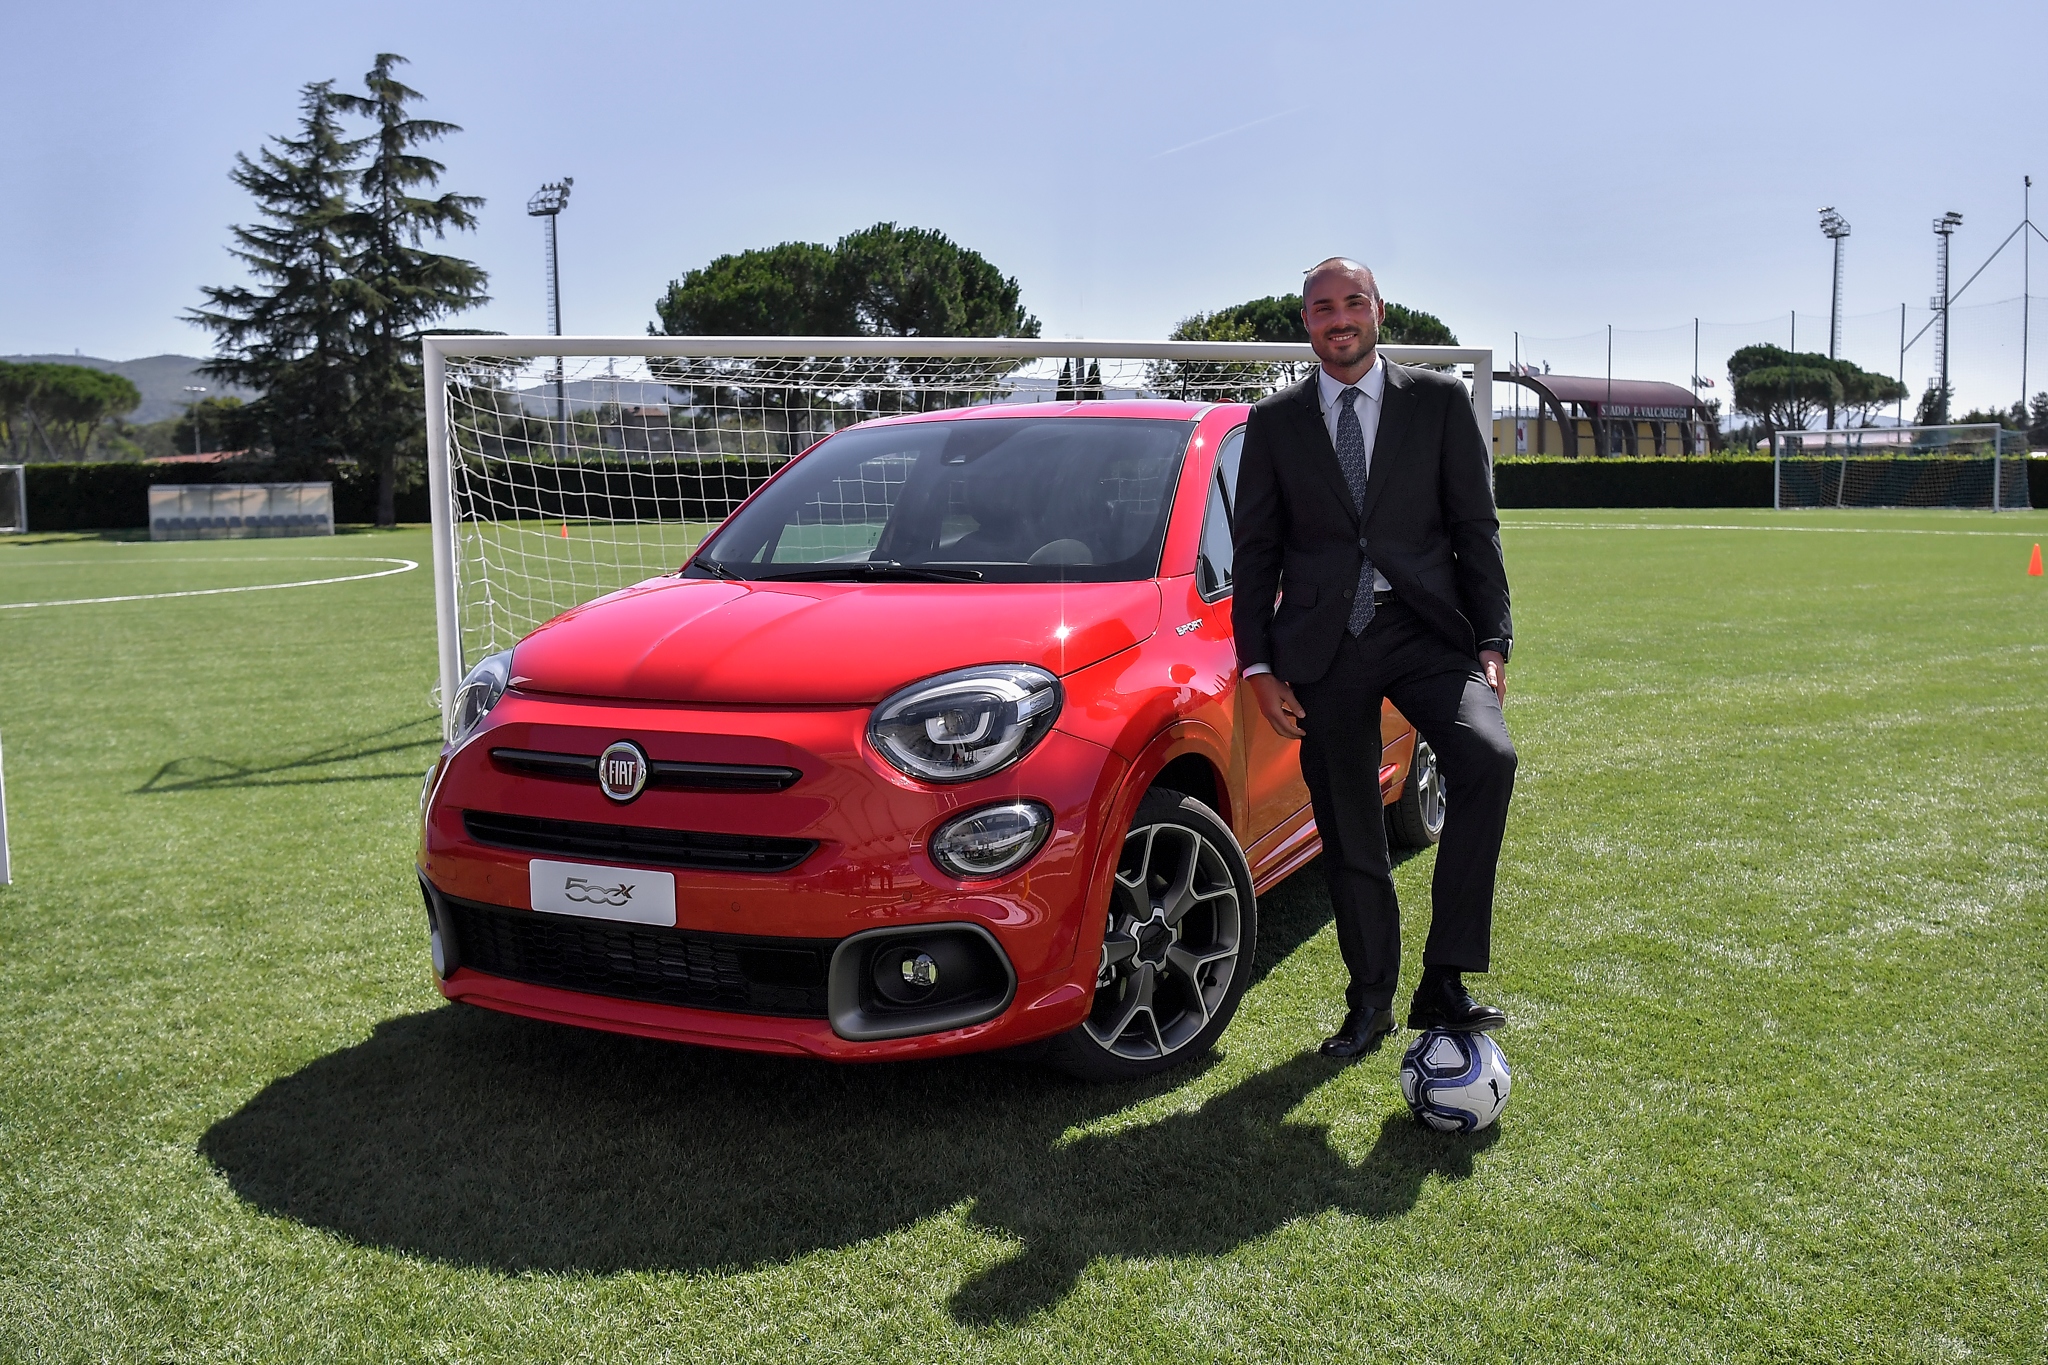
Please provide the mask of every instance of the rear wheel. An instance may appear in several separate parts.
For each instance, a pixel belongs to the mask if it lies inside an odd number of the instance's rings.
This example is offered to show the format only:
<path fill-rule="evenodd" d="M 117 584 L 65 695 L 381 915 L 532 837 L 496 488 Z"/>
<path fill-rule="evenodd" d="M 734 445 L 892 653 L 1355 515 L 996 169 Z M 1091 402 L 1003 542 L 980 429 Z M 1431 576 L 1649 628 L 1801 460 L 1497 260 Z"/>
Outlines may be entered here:
<path fill-rule="evenodd" d="M 1388 810 L 1389 827 L 1394 843 L 1403 848 L 1420 849 L 1436 845 L 1441 837 L 1446 811 L 1446 799 L 1440 767 L 1432 748 L 1417 734 L 1408 778 L 1400 796 Z"/>
<path fill-rule="evenodd" d="M 1256 942 L 1257 915 L 1248 863 L 1228 827 L 1199 800 L 1163 788 L 1146 794 L 1127 833 L 1112 888 L 1092 1010 L 1080 1027 L 1054 1040 L 1046 1059 L 1068 1073 L 1098 1081 L 1133 1080 L 1179 1064 L 1207 1051 L 1228 1024 L 1249 981 Z"/>

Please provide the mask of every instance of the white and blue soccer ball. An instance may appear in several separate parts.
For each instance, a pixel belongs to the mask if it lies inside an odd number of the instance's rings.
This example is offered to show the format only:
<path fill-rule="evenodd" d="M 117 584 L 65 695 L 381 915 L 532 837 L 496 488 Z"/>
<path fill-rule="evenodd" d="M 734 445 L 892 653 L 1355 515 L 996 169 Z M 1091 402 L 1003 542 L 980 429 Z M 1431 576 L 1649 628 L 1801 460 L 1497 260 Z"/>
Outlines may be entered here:
<path fill-rule="evenodd" d="M 1497 1120 L 1508 1099 L 1513 1078 L 1501 1048 L 1486 1034 L 1431 1029 L 1422 1033 L 1406 1050 L 1399 1072 L 1402 1093 L 1415 1119 L 1438 1131 L 1467 1133 L 1482 1130 Z"/>

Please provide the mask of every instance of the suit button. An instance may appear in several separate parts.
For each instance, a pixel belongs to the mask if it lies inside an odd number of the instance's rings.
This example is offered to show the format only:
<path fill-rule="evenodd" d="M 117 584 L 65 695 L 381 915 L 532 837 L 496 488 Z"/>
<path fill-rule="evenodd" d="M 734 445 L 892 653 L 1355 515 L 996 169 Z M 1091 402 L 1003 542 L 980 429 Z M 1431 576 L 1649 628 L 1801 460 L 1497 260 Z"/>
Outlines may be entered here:
<path fill-rule="evenodd" d="M 1358 540 L 1358 545 L 1361 550 L 1367 550 L 1368 548 L 1367 540 L 1362 537 Z"/>
<path fill-rule="evenodd" d="M 1355 587 L 1348 587 L 1343 590 L 1341 595 L 1344 600 L 1349 601 L 1353 599 L 1355 594 Z"/>

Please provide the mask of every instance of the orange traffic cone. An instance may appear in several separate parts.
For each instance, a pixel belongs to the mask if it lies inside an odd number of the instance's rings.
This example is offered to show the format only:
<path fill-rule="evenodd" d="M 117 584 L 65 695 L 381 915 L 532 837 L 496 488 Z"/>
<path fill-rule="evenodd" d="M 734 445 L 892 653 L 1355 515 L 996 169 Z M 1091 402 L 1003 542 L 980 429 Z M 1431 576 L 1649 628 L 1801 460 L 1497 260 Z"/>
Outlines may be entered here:
<path fill-rule="evenodd" d="M 569 534 L 566 522 L 563 521 L 560 532 L 561 538 L 569 538 Z"/>
<path fill-rule="evenodd" d="M 2028 570 L 2030 576 L 2043 576 L 2044 570 L 2040 543 L 2036 543 L 2033 548 Z"/>

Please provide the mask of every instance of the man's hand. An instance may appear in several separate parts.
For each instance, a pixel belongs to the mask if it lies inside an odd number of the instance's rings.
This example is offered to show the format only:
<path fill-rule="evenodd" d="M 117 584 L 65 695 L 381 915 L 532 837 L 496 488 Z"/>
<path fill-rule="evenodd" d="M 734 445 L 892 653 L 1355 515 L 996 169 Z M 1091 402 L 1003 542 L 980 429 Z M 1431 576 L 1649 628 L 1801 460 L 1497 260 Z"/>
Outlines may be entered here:
<path fill-rule="evenodd" d="M 1494 692 L 1498 701 L 1504 705 L 1506 685 L 1506 657 L 1497 651 L 1485 650 L 1479 654 L 1486 683 Z"/>
<path fill-rule="evenodd" d="M 1286 738 L 1301 739 L 1305 733 L 1297 722 L 1307 714 L 1290 685 L 1269 673 L 1261 673 L 1247 679 L 1263 716 L 1276 732 Z"/>

